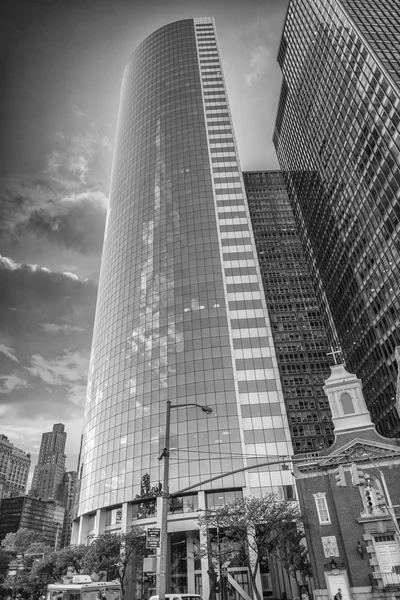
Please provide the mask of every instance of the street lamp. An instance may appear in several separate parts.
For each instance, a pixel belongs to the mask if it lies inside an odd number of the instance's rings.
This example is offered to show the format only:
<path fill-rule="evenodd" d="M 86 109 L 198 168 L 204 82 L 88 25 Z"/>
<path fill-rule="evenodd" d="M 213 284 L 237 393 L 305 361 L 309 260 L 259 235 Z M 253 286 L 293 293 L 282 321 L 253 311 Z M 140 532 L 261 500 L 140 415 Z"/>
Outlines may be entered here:
<path fill-rule="evenodd" d="M 172 405 L 170 400 L 167 401 L 165 437 L 165 446 L 158 460 L 164 459 L 163 485 L 162 492 L 161 534 L 160 539 L 160 557 L 158 583 L 158 600 L 165 600 L 167 571 L 168 565 L 168 546 L 167 525 L 169 498 L 169 463 L 170 451 L 169 447 L 170 441 L 170 415 L 171 409 L 192 406 L 199 408 L 207 414 L 211 414 L 213 409 L 205 405 L 201 405 L 194 403 L 189 403 Z"/>

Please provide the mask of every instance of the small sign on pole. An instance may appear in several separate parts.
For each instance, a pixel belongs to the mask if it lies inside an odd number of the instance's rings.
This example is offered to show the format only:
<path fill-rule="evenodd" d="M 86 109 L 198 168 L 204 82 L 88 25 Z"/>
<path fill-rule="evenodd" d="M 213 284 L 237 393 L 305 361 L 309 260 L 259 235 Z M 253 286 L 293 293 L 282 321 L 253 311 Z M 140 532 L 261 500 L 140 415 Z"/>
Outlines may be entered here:
<path fill-rule="evenodd" d="M 160 528 L 148 528 L 146 532 L 146 548 L 150 549 L 153 548 L 160 548 L 160 544 L 161 532 Z"/>

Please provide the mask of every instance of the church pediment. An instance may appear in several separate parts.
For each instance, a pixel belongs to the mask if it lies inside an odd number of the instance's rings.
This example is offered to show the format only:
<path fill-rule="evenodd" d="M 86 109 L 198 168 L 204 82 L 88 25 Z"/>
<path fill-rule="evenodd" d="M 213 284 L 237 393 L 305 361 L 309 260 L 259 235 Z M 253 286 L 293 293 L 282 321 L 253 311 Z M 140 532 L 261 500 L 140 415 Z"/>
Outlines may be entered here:
<path fill-rule="evenodd" d="M 387 458 L 388 459 L 398 457 L 400 460 L 400 447 L 390 444 L 368 441 L 361 439 L 355 439 L 350 442 L 338 448 L 318 462 L 320 467 L 335 466 L 341 463 L 358 462 L 376 460 Z"/>

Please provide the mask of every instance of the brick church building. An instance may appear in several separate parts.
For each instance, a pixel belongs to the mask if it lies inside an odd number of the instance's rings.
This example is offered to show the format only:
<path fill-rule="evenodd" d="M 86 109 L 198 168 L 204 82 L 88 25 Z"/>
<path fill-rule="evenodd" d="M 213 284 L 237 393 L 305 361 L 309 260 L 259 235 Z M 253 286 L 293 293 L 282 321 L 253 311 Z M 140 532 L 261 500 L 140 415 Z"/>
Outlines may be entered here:
<path fill-rule="evenodd" d="M 296 463 L 294 474 L 296 478 L 301 509 L 307 521 L 307 540 L 315 583 L 314 599 L 331 600 L 340 588 L 343 600 L 392 600 L 400 597 L 400 440 L 385 438 L 378 434 L 367 410 L 362 390 L 362 383 L 355 375 L 348 373 L 342 363 L 331 367 L 331 376 L 326 380 L 324 390 L 329 400 L 335 431 L 335 442 L 327 449 Z"/>

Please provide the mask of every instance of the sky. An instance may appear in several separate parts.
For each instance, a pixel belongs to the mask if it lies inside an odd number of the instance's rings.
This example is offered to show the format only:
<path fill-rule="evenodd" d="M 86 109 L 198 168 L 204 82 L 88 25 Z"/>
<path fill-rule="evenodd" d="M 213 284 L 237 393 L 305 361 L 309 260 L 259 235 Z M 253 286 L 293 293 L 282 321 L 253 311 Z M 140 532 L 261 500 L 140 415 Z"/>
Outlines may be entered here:
<path fill-rule="evenodd" d="M 77 463 L 105 220 L 120 89 L 124 67 L 135 48 L 150 33 L 169 22 L 192 17 L 211 16 L 215 18 L 242 170 L 278 169 L 278 165 L 271 139 L 280 88 L 281 77 L 276 58 L 288 0 L 61 0 L 14 0 L 4 4 L 0 15 L 3 63 L 1 87 L 0 130 L 1 145 L 0 260 L 0 431 L 16 446 L 32 454 L 32 466 L 36 463 L 42 432 L 51 431 L 54 423 L 65 423 L 67 433 L 67 470 L 76 470 Z"/>

